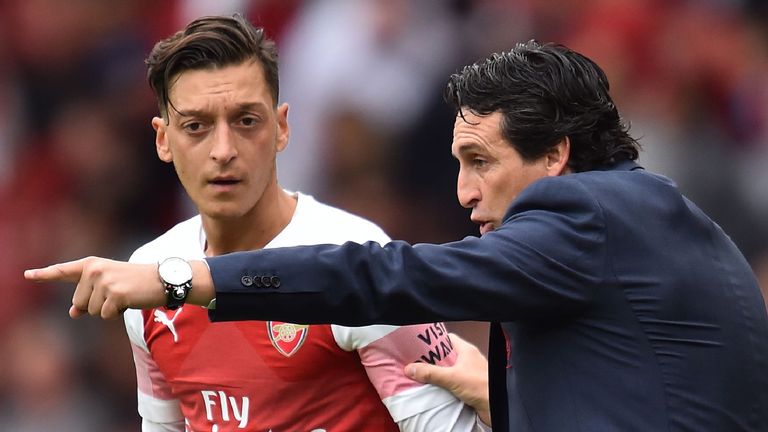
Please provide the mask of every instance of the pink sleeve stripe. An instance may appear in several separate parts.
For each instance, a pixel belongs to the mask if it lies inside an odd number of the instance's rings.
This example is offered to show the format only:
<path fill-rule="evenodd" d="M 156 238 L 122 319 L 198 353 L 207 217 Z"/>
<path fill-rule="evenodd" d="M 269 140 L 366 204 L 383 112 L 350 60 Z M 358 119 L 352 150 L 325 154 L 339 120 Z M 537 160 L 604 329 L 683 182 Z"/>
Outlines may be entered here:
<path fill-rule="evenodd" d="M 404 375 L 403 369 L 406 364 L 418 361 L 446 366 L 454 365 L 456 359 L 456 355 L 444 324 L 438 323 L 421 325 L 403 326 L 381 338 L 358 350 L 361 361 L 366 370 L 370 380 L 378 391 L 381 400 L 423 385 L 410 379 Z"/>
<path fill-rule="evenodd" d="M 165 378 L 151 357 L 149 353 L 132 343 L 131 345 L 136 369 L 138 390 L 146 395 L 163 400 L 169 400 L 174 399 L 169 386 L 166 381 Z"/>

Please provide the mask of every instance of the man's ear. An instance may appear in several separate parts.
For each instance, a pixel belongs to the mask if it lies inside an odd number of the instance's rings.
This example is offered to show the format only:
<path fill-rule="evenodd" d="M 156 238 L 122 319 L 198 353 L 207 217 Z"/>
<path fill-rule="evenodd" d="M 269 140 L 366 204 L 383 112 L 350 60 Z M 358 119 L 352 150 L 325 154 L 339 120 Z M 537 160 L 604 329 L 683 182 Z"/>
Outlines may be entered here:
<path fill-rule="evenodd" d="M 281 152 L 287 147 L 289 139 L 290 133 L 290 129 L 288 123 L 288 116 L 289 106 L 287 103 L 283 103 L 276 109 L 277 123 L 277 152 Z"/>
<path fill-rule="evenodd" d="M 168 146 L 167 131 L 167 125 L 162 117 L 154 117 L 152 120 L 152 126 L 156 132 L 156 149 L 159 159 L 167 163 L 173 162 L 173 157 L 169 144 Z"/>
<path fill-rule="evenodd" d="M 569 172 L 568 164 L 570 157 L 570 140 L 568 136 L 565 136 L 547 152 L 546 156 L 545 166 L 548 176 L 557 176 L 565 174 Z"/>

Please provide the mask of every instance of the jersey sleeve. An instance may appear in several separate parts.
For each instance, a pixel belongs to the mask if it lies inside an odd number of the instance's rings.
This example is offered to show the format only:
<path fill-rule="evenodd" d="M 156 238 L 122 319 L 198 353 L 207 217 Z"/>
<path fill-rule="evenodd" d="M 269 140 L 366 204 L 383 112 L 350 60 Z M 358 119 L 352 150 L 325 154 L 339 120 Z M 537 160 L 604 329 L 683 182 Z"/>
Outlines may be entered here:
<path fill-rule="evenodd" d="M 155 423 L 146 419 L 142 419 L 142 432 L 184 432 L 186 427 L 184 422 L 165 423 L 163 424 L 159 423 Z"/>
<path fill-rule="evenodd" d="M 143 336 L 143 316 L 140 310 L 129 309 L 124 314 L 124 320 L 131 346 L 137 378 L 137 389 L 138 411 L 142 419 L 142 432 L 181 432 L 185 431 L 184 420 L 179 403 L 172 395 L 168 384 L 150 354 Z"/>
<path fill-rule="evenodd" d="M 476 415 L 474 411 L 452 395 L 449 391 L 439 387 L 414 381 L 404 375 L 404 368 L 406 364 L 417 361 L 446 366 L 454 365 L 456 358 L 446 327 L 443 323 L 435 323 L 397 327 L 381 325 L 358 327 L 331 326 L 336 341 L 340 348 L 349 351 L 356 350 L 370 380 L 393 419 L 403 432 L 429 431 L 476 431 Z"/>

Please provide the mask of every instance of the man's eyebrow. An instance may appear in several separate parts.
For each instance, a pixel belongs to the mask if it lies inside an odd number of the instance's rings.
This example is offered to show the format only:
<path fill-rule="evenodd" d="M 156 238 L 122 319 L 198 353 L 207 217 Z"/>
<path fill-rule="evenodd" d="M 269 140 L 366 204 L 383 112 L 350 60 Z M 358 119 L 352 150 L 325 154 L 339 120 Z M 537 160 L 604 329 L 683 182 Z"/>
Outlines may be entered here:
<path fill-rule="evenodd" d="M 174 111 L 181 117 L 200 117 L 205 115 L 206 113 L 202 110 L 193 109 L 185 110 L 175 109 Z"/>
<path fill-rule="evenodd" d="M 457 150 L 456 153 L 459 154 L 464 154 L 472 152 L 476 152 L 482 149 L 482 148 L 483 147 L 476 143 L 462 143 L 457 146 Z"/>
<path fill-rule="evenodd" d="M 467 157 L 465 155 L 479 152 L 482 147 L 476 143 L 470 142 L 458 144 L 457 143 L 456 150 L 451 152 L 451 156 L 455 159 L 459 159 L 462 157 Z"/>
<path fill-rule="evenodd" d="M 246 111 L 263 110 L 268 109 L 268 106 L 262 102 L 245 102 L 237 105 L 237 110 L 240 111 Z"/>
<path fill-rule="evenodd" d="M 261 102 L 247 102 L 236 105 L 234 111 L 238 112 L 249 111 L 261 111 L 267 109 L 267 105 Z M 177 109 L 173 110 L 181 117 L 204 117 L 211 114 L 207 111 L 200 109 Z"/>

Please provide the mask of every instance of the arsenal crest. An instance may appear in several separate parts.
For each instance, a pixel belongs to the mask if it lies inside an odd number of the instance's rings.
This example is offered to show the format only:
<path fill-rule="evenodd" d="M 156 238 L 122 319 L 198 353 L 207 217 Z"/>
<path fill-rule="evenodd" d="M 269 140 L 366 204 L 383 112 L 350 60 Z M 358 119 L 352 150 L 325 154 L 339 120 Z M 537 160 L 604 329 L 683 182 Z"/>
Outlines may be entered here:
<path fill-rule="evenodd" d="M 309 329 L 309 325 L 292 324 L 279 321 L 267 321 L 266 323 L 269 337 L 274 347 L 284 356 L 289 357 L 296 353 L 303 344 L 308 334 Z"/>

